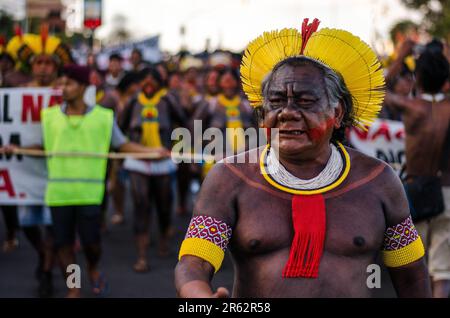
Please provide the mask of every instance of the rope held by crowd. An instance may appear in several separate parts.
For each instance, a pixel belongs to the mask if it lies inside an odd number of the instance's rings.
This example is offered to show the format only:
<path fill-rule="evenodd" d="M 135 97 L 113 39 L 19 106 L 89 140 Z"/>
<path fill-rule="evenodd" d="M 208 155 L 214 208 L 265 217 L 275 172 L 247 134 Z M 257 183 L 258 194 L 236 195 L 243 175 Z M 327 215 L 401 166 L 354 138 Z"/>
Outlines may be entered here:
<path fill-rule="evenodd" d="M 138 153 L 128 153 L 124 152 L 120 153 L 113 152 L 105 154 L 96 153 L 88 152 L 48 152 L 43 150 L 33 149 L 16 148 L 12 152 L 12 154 L 17 155 L 21 155 L 37 157 L 79 157 L 90 158 L 123 159 L 129 158 L 138 159 L 150 159 L 156 160 L 166 158 L 158 152 Z M 200 160 L 210 161 L 214 161 L 214 157 L 209 155 L 185 153 L 181 153 L 171 152 L 170 157 L 177 160 L 189 159 L 193 161 Z"/>

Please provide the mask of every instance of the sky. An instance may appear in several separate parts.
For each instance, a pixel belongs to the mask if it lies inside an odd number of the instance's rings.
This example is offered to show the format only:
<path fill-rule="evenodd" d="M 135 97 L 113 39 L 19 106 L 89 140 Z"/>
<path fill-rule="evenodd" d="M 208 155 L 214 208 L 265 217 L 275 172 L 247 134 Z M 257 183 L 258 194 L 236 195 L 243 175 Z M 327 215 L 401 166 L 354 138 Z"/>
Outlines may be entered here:
<path fill-rule="evenodd" d="M 210 38 L 210 49 L 219 47 L 236 51 L 243 50 L 248 42 L 265 31 L 289 27 L 300 28 L 304 17 L 312 18 L 316 17 L 321 20 L 321 27 L 333 27 L 345 29 L 357 35 L 368 43 L 381 49 L 388 36 L 388 30 L 398 20 L 408 18 L 420 23 L 420 14 L 406 9 L 398 0 L 103 0 L 103 25 L 96 30 L 96 38 L 106 39 L 116 23 L 114 19 L 119 13 L 127 18 L 126 26 L 131 32 L 134 39 L 138 40 L 150 36 L 159 34 L 161 48 L 170 52 L 177 52 L 183 43 L 193 52 L 204 51 L 206 40 Z M 82 24 L 83 0 L 61 0 L 71 8 L 67 17 L 68 26 L 75 29 L 80 28 Z M 0 0 L 0 4 L 10 2 L 20 3 L 26 0 Z M 181 37 L 180 30 L 181 25 L 185 26 L 185 36 Z"/>
<path fill-rule="evenodd" d="M 317 17 L 322 21 L 321 26 L 343 28 L 359 36 L 368 43 L 373 44 L 376 40 L 375 31 L 379 33 L 382 38 L 387 38 L 390 26 L 397 20 L 404 18 L 410 18 L 420 21 L 420 15 L 407 10 L 400 4 L 400 0 L 263 0 L 121 0 L 104 0 L 104 24 L 97 32 L 98 38 L 105 38 L 112 29 L 114 15 L 121 14 L 128 18 L 128 26 L 136 38 L 140 38 L 157 33 L 161 35 L 161 47 L 172 52 L 177 51 L 183 42 L 183 38 L 180 34 L 180 26 L 184 24 L 186 31 L 184 41 L 190 50 L 200 51 L 205 48 L 206 39 L 210 38 L 211 48 L 219 47 L 235 50 L 243 50 L 248 42 L 263 32 L 269 30 L 288 27 L 295 27 L 299 28 L 304 17 L 312 18 Z"/>

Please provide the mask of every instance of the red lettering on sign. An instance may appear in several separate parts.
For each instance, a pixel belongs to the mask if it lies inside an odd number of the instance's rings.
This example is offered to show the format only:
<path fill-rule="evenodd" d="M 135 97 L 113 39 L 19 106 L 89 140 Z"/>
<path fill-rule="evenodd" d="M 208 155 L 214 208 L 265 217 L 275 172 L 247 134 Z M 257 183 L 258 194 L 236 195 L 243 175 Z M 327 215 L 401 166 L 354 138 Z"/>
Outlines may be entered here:
<path fill-rule="evenodd" d="M 37 99 L 37 104 L 34 103 L 34 99 L 32 95 L 23 95 L 22 106 L 22 122 L 27 122 L 29 117 L 28 114 L 31 114 L 31 121 L 34 122 L 39 122 L 40 120 L 40 114 L 42 107 L 43 100 L 43 96 L 38 94 Z"/>
<path fill-rule="evenodd" d="M 61 104 L 63 100 L 62 101 L 62 96 L 60 95 L 52 95 L 50 98 L 50 99 L 48 107 L 50 107 Z"/>
<path fill-rule="evenodd" d="M 15 197 L 15 193 L 12 182 L 11 181 L 8 170 L 0 170 L 0 180 L 3 180 L 3 184 L 0 183 L 0 192 L 5 191 L 7 192 L 9 197 Z"/>
<path fill-rule="evenodd" d="M 353 130 L 353 131 L 359 139 L 363 140 L 367 140 L 368 138 L 369 131 L 367 130 L 365 131 L 359 128 L 355 127 L 351 129 Z"/>
<path fill-rule="evenodd" d="M 395 138 L 400 139 L 400 140 L 405 138 L 405 135 L 404 130 L 400 130 L 396 132 L 395 137 Z"/>
<path fill-rule="evenodd" d="M 389 126 L 385 123 L 381 123 L 377 131 L 373 134 L 372 139 L 373 140 L 374 140 L 379 136 L 385 136 L 386 139 L 389 143 L 391 140 L 390 132 L 389 130 Z"/>

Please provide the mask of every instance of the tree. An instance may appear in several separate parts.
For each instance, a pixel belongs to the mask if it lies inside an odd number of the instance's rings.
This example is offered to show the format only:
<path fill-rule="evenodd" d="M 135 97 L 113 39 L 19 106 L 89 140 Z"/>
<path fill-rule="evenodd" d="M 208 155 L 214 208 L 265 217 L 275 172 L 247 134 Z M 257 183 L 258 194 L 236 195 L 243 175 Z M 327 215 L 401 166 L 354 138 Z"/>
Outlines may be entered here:
<path fill-rule="evenodd" d="M 410 8 L 419 10 L 423 13 L 424 17 L 424 25 L 426 30 L 432 35 L 437 37 L 444 38 L 450 43 L 450 0 L 401 0 L 405 5 Z"/>

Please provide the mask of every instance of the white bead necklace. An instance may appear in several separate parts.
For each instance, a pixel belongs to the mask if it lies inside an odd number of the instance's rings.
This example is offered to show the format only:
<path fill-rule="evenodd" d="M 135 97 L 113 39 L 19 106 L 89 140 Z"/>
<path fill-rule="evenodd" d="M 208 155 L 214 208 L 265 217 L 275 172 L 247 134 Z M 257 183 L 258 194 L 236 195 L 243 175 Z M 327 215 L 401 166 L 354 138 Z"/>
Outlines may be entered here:
<path fill-rule="evenodd" d="M 439 102 L 445 99 L 445 95 L 443 93 L 431 94 L 424 93 L 419 96 L 423 99 L 423 100 L 431 102 Z"/>
<path fill-rule="evenodd" d="M 275 154 L 274 151 L 269 150 L 266 161 L 267 171 L 275 181 L 284 186 L 298 190 L 310 190 L 322 188 L 334 182 L 339 178 L 344 166 L 343 159 L 340 154 L 335 145 L 331 144 L 331 154 L 325 167 L 316 177 L 309 179 L 300 179 L 293 175 L 280 163 Z"/>

